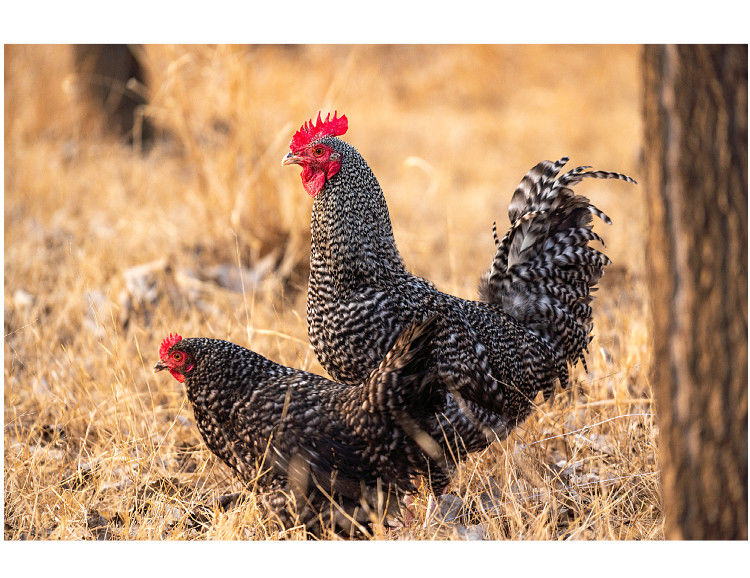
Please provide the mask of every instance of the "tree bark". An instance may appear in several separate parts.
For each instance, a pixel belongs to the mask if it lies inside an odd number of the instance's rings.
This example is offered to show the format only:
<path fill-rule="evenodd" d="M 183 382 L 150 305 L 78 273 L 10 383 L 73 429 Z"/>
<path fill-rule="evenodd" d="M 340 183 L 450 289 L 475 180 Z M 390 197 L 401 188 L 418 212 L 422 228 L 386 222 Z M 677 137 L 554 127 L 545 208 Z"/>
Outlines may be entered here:
<path fill-rule="evenodd" d="M 85 95 L 92 107 L 102 115 L 104 128 L 111 134 L 118 137 L 125 136 L 130 143 L 136 140 L 147 142 L 153 137 L 153 129 L 149 121 L 141 116 L 138 110 L 146 104 L 146 99 L 141 92 L 132 88 L 130 82 L 136 82 L 143 88 L 146 84 L 146 75 L 136 55 L 138 48 L 122 44 L 74 44 L 74 56 L 76 69 L 82 80 Z"/>
<path fill-rule="evenodd" d="M 654 350 L 652 373 L 657 412 L 666 538 L 673 539 L 748 539 L 747 528 L 747 206 L 748 198 L 747 115 L 747 45 L 671 45 L 645 47 L 643 57 L 645 90 L 644 109 L 646 181 L 649 219 L 647 271 L 649 279 Z"/>

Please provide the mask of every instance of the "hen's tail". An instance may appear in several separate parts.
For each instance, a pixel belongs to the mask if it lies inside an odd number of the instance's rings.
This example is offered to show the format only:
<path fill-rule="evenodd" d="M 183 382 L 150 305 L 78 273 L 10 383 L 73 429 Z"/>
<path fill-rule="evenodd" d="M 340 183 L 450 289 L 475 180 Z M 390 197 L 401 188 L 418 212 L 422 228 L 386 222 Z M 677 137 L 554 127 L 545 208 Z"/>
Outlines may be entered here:
<path fill-rule="evenodd" d="M 597 171 L 586 172 L 587 166 L 578 167 L 557 178 L 559 172 L 569 159 L 564 157 L 554 163 L 544 160 L 529 171 L 516 189 L 509 205 L 510 228 L 502 240 L 498 240 L 494 224 L 493 230 L 497 251 L 490 270 L 479 283 L 480 300 L 501 305 L 505 311 L 544 340 L 571 365 L 581 359 L 584 364 L 592 326 L 591 294 L 610 261 L 606 255 L 589 245 L 590 240 L 605 243 L 592 229 L 593 214 L 609 225 L 612 221 L 585 197 L 574 193 L 572 187 L 584 178 L 617 179 L 635 183 L 633 179 L 620 173 Z"/>

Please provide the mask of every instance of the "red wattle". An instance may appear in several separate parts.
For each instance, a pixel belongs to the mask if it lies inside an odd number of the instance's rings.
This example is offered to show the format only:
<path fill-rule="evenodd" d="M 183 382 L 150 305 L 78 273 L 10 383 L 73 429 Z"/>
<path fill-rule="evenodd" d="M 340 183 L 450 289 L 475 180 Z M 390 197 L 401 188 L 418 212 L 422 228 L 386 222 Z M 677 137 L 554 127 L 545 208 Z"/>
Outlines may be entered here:
<path fill-rule="evenodd" d="M 302 176 L 303 185 L 308 195 L 314 198 L 324 186 L 326 179 L 326 175 L 321 171 L 313 172 L 307 179 L 304 170 Z"/>
<path fill-rule="evenodd" d="M 180 383 L 184 383 L 185 377 L 185 376 L 174 369 L 169 369 L 170 374 Z"/>
<path fill-rule="evenodd" d="M 341 167 L 341 162 L 339 161 L 329 162 L 328 168 L 326 172 L 326 178 L 329 179 L 338 173 Z"/>

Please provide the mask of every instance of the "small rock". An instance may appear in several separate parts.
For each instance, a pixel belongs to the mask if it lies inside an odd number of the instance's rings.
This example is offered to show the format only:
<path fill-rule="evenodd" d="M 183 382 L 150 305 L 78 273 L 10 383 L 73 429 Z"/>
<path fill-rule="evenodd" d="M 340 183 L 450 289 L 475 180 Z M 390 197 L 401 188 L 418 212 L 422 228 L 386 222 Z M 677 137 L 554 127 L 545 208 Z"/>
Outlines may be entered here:
<path fill-rule="evenodd" d="M 19 288 L 14 292 L 13 297 L 13 303 L 17 309 L 28 309 L 32 307 L 35 303 L 35 299 L 33 295 L 24 290 Z"/>
<path fill-rule="evenodd" d="M 184 512 L 179 508 L 175 506 L 171 505 L 166 505 L 164 512 L 164 519 L 167 523 L 173 525 L 178 523 L 183 516 Z"/>
<path fill-rule="evenodd" d="M 485 514 L 497 513 L 502 505 L 502 501 L 499 495 L 497 495 L 490 491 L 484 491 L 479 494 L 478 500 L 480 509 L 484 511 Z"/>
<path fill-rule="evenodd" d="M 252 268 L 245 267 L 241 267 L 236 264 L 226 263 L 216 265 L 207 269 L 204 275 L 205 279 L 213 282 L 221 287 L 238 293 L 250 291 L 259 286 L 263 280 L 273 268 L 277 260 L 277 253 L 273 252 L 257 262 Z"/>
<path fill-rule="evenodd" d="M 81 461 L 76 471 L 69 475 L 63 484 L 63 488 L 74 489 L 78 490 L 82 488 L 93 480 L 95 476 L 95 468 L 87 462 Z"/>
<path fill-rule="evenodd" d="M 157 299 L 159 290 L 157 279 L 159 273 L 163 273 L 167 267 L 167 260 L 163 258 L 158 260 L 129 268 L 123 274 L 127 290 L 137 302 L 151 303 Z"/>
<path fill-rule="evenodd" d="M 219 509 L 223 511 L 227 511 L 233 508 L 238 502 L 242 496 L 242 494 L 238 492 L 234 492 L 236 493 L 227 494 L 219 496 L 216 500 L 216 505 Z"/>
<path fill-rule="evenodd" d="M 111 540 L 113 536 L 107 520 L 97 511 L 92 509 L 88 511 L 86 518 L 86 523 L 88 529 L 96 540 Z"/>
<path fill-rule="evenodd" d="M 175 421 L 181 425 L 181 426 L 189 428 L 193 427 L 192 424 L 188 418 L 182 415 L 178 415 L 177 417 L 176 415 Z"/>
<path fill-rule="evenodd" d="M 481 523 L 468 526 L 459 525 L 455 526 L 454 532 L 457 538 L 471 541 L 484 540 L 486 535 L 486 528 L 484 524 Z"/>
<path fill-rule="evenodd" d="M 581 472 L 585 464 L 584 460 L 579 460 L 571 462 L 565 459 L 562 459 L 555 464 L 557 471 L 557 475 L 563 483 L 569 483 L 572 478 L 577 474 Z"/>
<path fill-rule="evenodd" d="M 585 486 L 592 485 L 598 483 L 600 479 L 599 475 L 593 472 L 587 472 L 579 476 L 572 476 L 571 481 L 572 485 L 577 486 Z"/>
<path fill-rule="evenodd" d="M 240 268 L 234 265 L 228 264 L 221 264 L 211 267 L 207 272 L 207 277 L 221 287 L 238 293 L 251 290 L 258 284 L 261 278 L 255 271 L 244 267 Z"/>
<path fill-rule="evenodd" d="M 137 315 L 142 315 L 147 325 L 150 321 L 151 311 L 161 295 L 164 288 L 173 283 L 173 279 L 167 282 L 168 263 L 166 257 L 158 260 L 132 267 L 124 271 L 125 288 L 119 295 L 120 315 L 120 321 L 123 327 L 127 327 L 130 321 Z"/>
<path fill-rule="evenodd" d="M 121 478 L 121 479 L 99 484 L 99 490 L 103 492 L 106 491 L 115 491 L 120 492 L 134 485 L 133 480 L 129 478 Z"/>
<path fill-rule="evenodd" d="M 615 454 L 615 451 L 612 445 L 606 437 L 598 434 L 590 434 L 586 436 L 579 434 L 575 434 L 574 441 L 576 447 L 581 448 L 588 446 L 598 452 L 611 456 Z"/>
<path fill-rule="evenodd" d="M 429 517 L 428 522 L 434 524 L 454 522 L 459 518 L 464 505 L 464 503 L 462 499 L 452 494 L 445 494 L 436 498 L 436 505 L 432 513 Z"/>

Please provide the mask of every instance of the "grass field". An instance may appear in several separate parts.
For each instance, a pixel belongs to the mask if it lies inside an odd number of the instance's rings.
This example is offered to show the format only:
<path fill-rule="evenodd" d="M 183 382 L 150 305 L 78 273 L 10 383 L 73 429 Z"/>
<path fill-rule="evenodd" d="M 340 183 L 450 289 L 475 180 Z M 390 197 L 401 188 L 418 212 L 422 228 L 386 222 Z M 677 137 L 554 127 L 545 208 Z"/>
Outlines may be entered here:
<path fill-rule="evenodd" d="M 229 339 L 284 364 L 324 374 L 306 339 L 305 302 L 311 200 L 304 194 L 297 170 L 279 166 L 293 131 L 319 109 L 346 112 L 351 126 L 345 139 L 360 150 L 379 178 L 389 204 L 397 243 L 409 267 L 447 292 L 471 299 L 493 255 L 492 220 L 505 229 L 509 197 L 526 171 L 540 160 L 571 156 L 571 163 L 627 173 L 640 180 L 640 48 L 632 46 L 369 46 L 249 47 L 147 46 L 142 54 L 150 76 L 147 114 L 163 136 L 145 152 L 103 137 L 96 117 L 82 101 L 69 46 L 5 46 L 4 529 L 5 539 L 275 539 L 280 537 L 255 506 L 254 498 L 203 445 L 181 385 L 167 375 L 152 373 L 160 342 L 169 332 Z M 427 498 L 424 489 L 416 500 L 417 523 L 403 529 L 377 531 L 373 538 L 458 539 L 471 535 L 494 539 L 660 539 L 663 534 L 656 453 L 643 268 L 643 188 L 619 182 L 586 180 L 578 188 L 614 219 L 612 227 L 598 226 L 613 260 L 595 300 L 595 335 L 586 373 L 577 367 L 573 387 L 539 409 L 508 438 L 463 463 L 450 489 L 464 504 L 459 521 L 422 528 Z M 243 490 L 245 499 L 225 512 L 214 506 L 215 497 Z M 305 530 L 295 529 L 283 537 L 305 538 Z"/>

